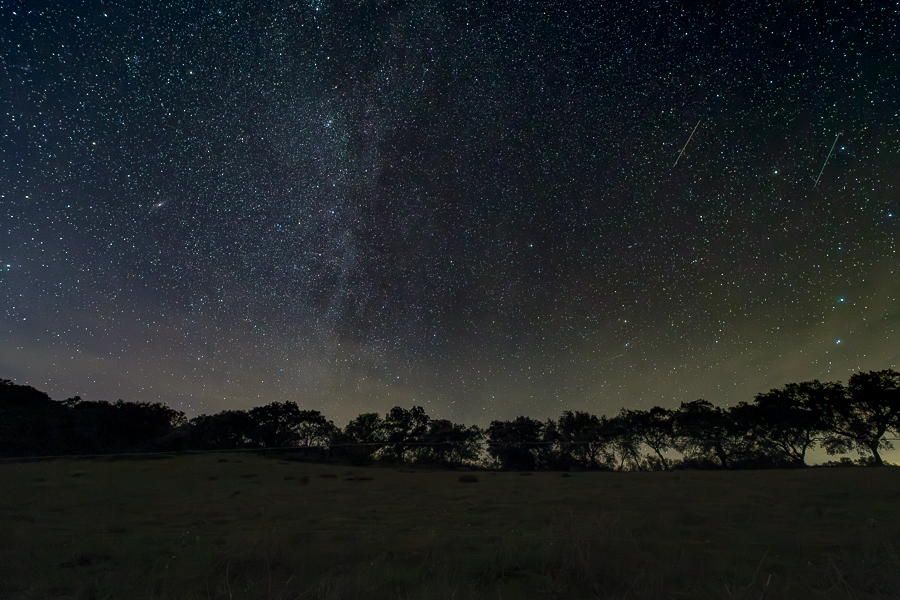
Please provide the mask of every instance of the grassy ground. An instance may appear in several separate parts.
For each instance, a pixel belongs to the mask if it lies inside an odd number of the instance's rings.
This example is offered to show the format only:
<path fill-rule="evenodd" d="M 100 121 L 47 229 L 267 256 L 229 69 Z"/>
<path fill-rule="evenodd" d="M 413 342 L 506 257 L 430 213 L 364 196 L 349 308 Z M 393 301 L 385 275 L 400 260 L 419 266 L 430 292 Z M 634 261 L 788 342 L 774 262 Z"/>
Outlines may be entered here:
<path fill-rule="evenodd" d="M 477 483 L 459 482 L 462 473 L 304 464 L 245 454 L 210 454 L 142 461 L 97 459 L 0 464 L 0 598 L 158 599 L 557 598 L 687 598 L 696 599 L 900 598 L 900 469 L 818 469 L 787 471 L 640 473 L 474 473 Z"/>

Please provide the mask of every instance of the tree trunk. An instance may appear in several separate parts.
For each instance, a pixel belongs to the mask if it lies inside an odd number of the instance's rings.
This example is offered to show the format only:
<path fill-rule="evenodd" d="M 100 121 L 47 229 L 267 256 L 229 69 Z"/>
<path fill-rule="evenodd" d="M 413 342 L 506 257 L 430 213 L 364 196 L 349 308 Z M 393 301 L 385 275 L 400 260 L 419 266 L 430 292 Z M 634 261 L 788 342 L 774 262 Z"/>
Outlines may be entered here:
<path fill-rule="evenodd" d="M 654 447 L 653 449 L 662 462 L 664 470 L 668 470 L 668 464 L 666 460 L 661 453 L 659 449 Z"/>
<path fill-rule="evenodd" d="M 721 445 L 717 443 L 714 448 L 717 456 L 721 462 L 724 469 L 728 469 L 727 459 L 727 455 Z"/>
<path fill-rule="evenodd" d="M 809 444 L 803 444 L 801 448 L 800 454 L 799 457 L 799 463 L 800 465 L 805 467 L 806 466 L 805 459 L 805 455 L 808 445 Z"/>
<path fill-rule="evenodd" d="M 870 444 L 869 447 L 872 453 L 875 462 L 875 466 L 883 466 L 884 464 L 883 460 L 878 451 L 878 440 L 874 444 Z"/>

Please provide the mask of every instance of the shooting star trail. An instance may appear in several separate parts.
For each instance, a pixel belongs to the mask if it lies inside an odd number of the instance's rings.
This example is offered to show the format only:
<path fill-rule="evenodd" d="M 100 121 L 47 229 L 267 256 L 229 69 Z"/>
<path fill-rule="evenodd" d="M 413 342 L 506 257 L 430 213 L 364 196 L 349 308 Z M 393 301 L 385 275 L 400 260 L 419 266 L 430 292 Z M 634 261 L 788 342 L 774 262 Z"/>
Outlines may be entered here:
<path fill-rule="evenodd" d="M 673 163 L 673 168 L 676 166 L 678 161 L 684 152 L 687 146 L 691 140 L 702 119 L 697 121 L 698 122 L 688 139 L 678 156 L 674 164 Z"/>
<path fill-rule="evenodd" d="M 816 187 L 827 163 L 841 133 L 839 132 L 837 135 L 825 161 L 823 164 L 819 174 L 814 185 Z"/>
<path fill-rule="evenodd" d="M 612 356 L 598 362 L 597 364 L 602 364 L 613 360 L 626 354 L 627 353 L 623 352 L 614 356 Z"/>

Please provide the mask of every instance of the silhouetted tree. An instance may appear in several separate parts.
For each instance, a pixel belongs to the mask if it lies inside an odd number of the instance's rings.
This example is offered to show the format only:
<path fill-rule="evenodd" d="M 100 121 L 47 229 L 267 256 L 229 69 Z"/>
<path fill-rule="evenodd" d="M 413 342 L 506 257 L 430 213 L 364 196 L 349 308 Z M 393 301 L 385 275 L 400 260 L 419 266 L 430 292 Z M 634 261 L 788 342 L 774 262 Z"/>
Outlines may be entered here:
<path fill-rule="evenodd" d="M 124 441 L 123 446 L 129 452 L 139 452 L 169 450 L 175 449 L 165 442 L 172 439 L 176 429 L 187 424 L 187 420 L 183 412 L 177 411 L 162 403 L 136 402 L 126 402 L 119 399 L 113 406 L 116 435 Z"/>
<path fill-rule="evenodd" d="M 417 406 L 407 409 L 398 406 L 392 408 L 386 415 L 382 425 L 384 433 L 385 448 L 391 451 L 398 462 L 402 463 L 407 461 L 407 452 L 411 449 L 416 449 L 427 432 L 430 419 L 425 413 L 423 407 Z"/>
<path fill-rule="evenodd" d="M 190 443 L 193 448 L 205 450 L 220 449 L 236 449 L 248 447 L 255 432 L 257 424 L 245 410 L 227 410 L 213 415 L 201 415 L 190 420 Z"/>
<path fill-rule="evenodd" d="M 521 470 L 534 470 L 539 464 L 539 459 L 546 454 L 544 438 L 544 424 L 537 420 L 528 417 L 520 416 L 512 421 L 492 421 L 487 431 L 488 453 L 497 460 L 502 469 Z"/>
<path fill-rule="evenodd" d="M 378 413 L 362 413 L 348 423 L 343 430 L 334 434 L 330 444 L 331 455 L 336 458 L 348 460 L 354 464 L 361 465 L 371 463 L 375 454 L 380 448 L 383 441 L 383 422 Z"/>
<path fill-rule="evenodd" d="M 854 449 L 862 453 L 871 453 L 875 465 L 880 466 L 884 464 L 879 450 L 893 450 L 893 445 L 883 437 L 888 433 L 900 436 L 900 373 L 890 370 L 861 372 L 852 375 L 846 389 L 835 383 L 824 399 L 824 404 L 829 434 L 823 444 L 830 455 Z"/>
<path fill-rule="evenodd" d="M 60 402 L 60 405 L 66 408 L 73 408 L 78 406 L 82 401 L 81 397 L 76 395 L 76 396 L 64 400 Z"/>
<path fill-rule="evenodd" d="M 733 458 L 755 458 L 756 440 L 752 422 L 748 419 L 749 413 L 744 402 L 730 410 L 721 409 L 702 399 L 687 403 L 682 403 L 680 408 L 675 414 L 675 430 L 676 448 L 688 458 L 701 458 L 711 456 L 718 460 L 722 468 L 728 468 Z"/>
<path fill-rule="evenodd" d="M 556 420 L 548 418 L 543 423 L 541 433 L 541 443 L 536 445 L 533 449 L 536 461 L 536 468 L 559 468 L 560 464 L 560 446 L 561 438 Z"/>
<path fill-rule="evenodd" d="M 723 411 L 727 418 L 726 437 L 721 444 L 729 458 L 729 468 L 771 468 L 793 466 L 797 466 L 796 461 L 784 454 L 779 447 L 773 444 L 764 437 L 766 430 L 761 426 L 760 409 L 758 405 L 745 402 L 739 402 L 735 406 Z"/>
<path fill-rule="evenodd" d="M 300 438 L 298 431 L 302 418 L 300 409 L 295 402 L 290 401 L 286 402 L 273 402 L 264 406 L 252 408 L 248 413 L 257 426 L 251 438 L 251 443 L 255 446 L 273 448 L 295 446 Z"/>
<path fill-rule="evenodd" d="M 900 435 L 900 373 L 887 370 L 855 373 L 846 388 L 839 383 L 802 382 L 757 395 L 753 404 L 742 402 L 726 410 L 703 400 L 682 404 L 676 412 L 656 407 L 648 411 L 624 409 L 614 418 L 566 410 L 559 419 L 543 422 L 522 416 L 510 421 L 493 421 L 487 431 L 428 417 L 422 407 L 394 407 L 383 419 L 376 413 L 361 414 L 341 431 L 317 410 L 300 410 L 295 402 L 275 402 L 246 411 L 227 411 L 186 420 L 184 414 L 163 404 L 84 401 L 78 396 L 57 403 L 35 388 L 0 379 L 0 456 L 142 452 L 192 447 L 200 449 L 298 446 L 308 448 L 332 447 L 334 454 L 360 464 L 369 463 L 378 452 L 402 463 L 414 459 L 451 466 L 478 459 L 486 439 L 488 453 L 504 470 L 567 467 L 576 463 L 584 467 L 645 468 L 652 461 L 657 469 L 672 467 L 663 453 L 672 446 L 686 455 L 683 464 L 717 464 L 725 469 L 805 464 L 806 451 L 820 442 L 831 455 L 856 449 L 862 456 L 858 464 L 882 465 L 881 451 L 894 448 L 886 438 L 888 434 Z M 655 453 L 640 458 L 640 448 L 645 445 Z"/>
<path fill-rule="evenodd" d="M 465 462 L 474 461 L 478 459 L 481 449 L 482 432 L 477 426 L 467 427 L 461 424 L 457 424 L 445 419 L 432 419 L 428 425 L 428 430 L 422 439 L 424 445 L 420 453 L 420 460 L 427 462 L 452 466 L 458 466 Z"/>
<path fill-rule="evenodd" d="M 0 456 L 14 456 L 47 455 L 66 452 L 56 434 L 63 416 L 62 407 L 51 399 L 49 395 L 30 386 L 17 385 L 13 381 L 2 379 L 0 383 Z"/>
<path fill-rule="evenodd" d="M 629 430 L 631 434 L 638 443 L 646 446 L 652 450 L 658 458 L 659 463 L 663 469 L 668 469 L 669 461 L 663 454 L 674 446 L 674 420 L 672 411 L 655 406 L 649 410 L 631 410 L 623 409 L 619 414 L 621 426 Z"/>
<path fill-rule="evenodd" d="M 127 451 L 116 432 L 117 422 L 115 418 L 113 405 L 107 402 L 87 401 L 72 402 L 61 408 L 59 420 L 53 420 L 51 426 L 55 432 L 55 440 L 46 446 L 54 449 L 47 454 L 101 454 Z"/>
<path fill-rule="evenodd" d="M 296 429 L 299 439 L 301 445 L 307 447 L 328 447 L 333 436 L 339 431 L 332 421 L 329 420 L 317 410 L 301 410 L 298 419 L 298 424 Z"/>
<path fill-rule="evenodd" d="M 823 384 L 815 380 L 797 384 L 791 383 L 779 389 L 773 389 L 766 393 L 757 394 L 754 401 L 755 410 L 752 416 L 762 443 L 796 465 L 805 466 L 805 455 L 808 450 L 815 447 L 816 442 L 823 439 L 827 430 L 825 407 L 827 397 L 833 388 L 833 384 Z"/>
<path fill-rule="evenodd" d="M 601 417 L 603 424 L 602 433 L 609 441 L 605 451 L 607 465 L 616 470 L 633 470 L 639 468 L 641 461 L 640 451 L 641 447 L 640 441 L 628 425 L 627 421 L 620 415 L 613 417 Z"/>
<path fill-rule="evenodd" d="M 66 436 L 71 446 L 72 451 L 80 453 L 120 453 L 149 452 L 173 449 L 165 445 L 164 440 L 170 437 L 177 428 L 185 425 L 187 421 L 183 413 L 160 403 L 139 402 L 135 403 L 119 400 L 114 403 L 99 401 L 82 401 L 72 406 Z"/>
<path fill-rule="evenodd" d="M 559 436 L 560 453 L 563 464 L 576 464 L 585 468 L 599 468 L 605 461 L 603 456 L 611 441 L 609 428 L 606 419 L 583 411 L 564 411 L 558 420 L 557 429 Z"/>

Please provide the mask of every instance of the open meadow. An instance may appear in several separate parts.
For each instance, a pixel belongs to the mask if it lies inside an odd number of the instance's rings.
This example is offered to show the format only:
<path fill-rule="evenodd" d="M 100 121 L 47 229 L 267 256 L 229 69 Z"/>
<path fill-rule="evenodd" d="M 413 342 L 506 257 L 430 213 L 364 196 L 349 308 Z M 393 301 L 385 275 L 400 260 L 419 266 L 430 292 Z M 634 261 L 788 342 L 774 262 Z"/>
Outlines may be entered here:
<path fill-rule="evenodd" d="M 65 459 L 0 463 L 0 597 L 7 599 L 218 599 L 543 598 L 841 599 L 900 598 L 900 468 L 817 468 L 773 471 L 585 472 L 467 472 L 314 464 L 244 453 L 209 453 L 145 460 Z"/>

